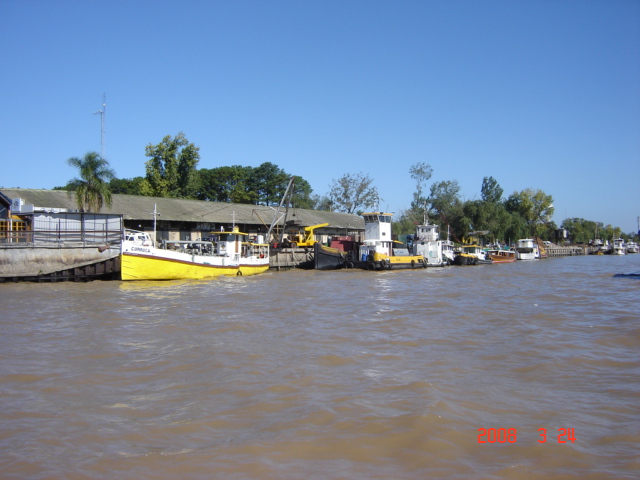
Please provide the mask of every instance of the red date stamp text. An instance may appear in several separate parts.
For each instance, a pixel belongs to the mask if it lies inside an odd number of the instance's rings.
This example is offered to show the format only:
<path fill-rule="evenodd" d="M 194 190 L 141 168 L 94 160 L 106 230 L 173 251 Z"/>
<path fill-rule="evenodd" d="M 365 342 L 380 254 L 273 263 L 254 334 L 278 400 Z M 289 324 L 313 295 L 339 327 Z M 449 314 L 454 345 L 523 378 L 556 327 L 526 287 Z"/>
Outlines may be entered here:
<path fill-rule="evenodd" d="M 517 428 L 478 428 L 478 443 L 517 443 Z M 558 428 L 557 443 L 574 443 L 576 439 L 574 428 Z M 538 443 L 545 443 L 547 440 L 547 428 L 538 428 Z"/>

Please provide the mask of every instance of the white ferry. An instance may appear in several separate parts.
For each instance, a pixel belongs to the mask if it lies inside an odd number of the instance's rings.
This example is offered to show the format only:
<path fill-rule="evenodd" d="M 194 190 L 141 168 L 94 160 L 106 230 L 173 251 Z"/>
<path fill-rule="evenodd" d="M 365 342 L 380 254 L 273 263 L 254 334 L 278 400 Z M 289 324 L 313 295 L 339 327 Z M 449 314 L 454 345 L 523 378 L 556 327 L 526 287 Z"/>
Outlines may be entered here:
<path fill-rule="evenodd" d="M 537 244 L 534 239 L 519 239 L 517 242 L 516 251 L 518 260 L 534 260 L 540 258 L 539 249 Z"/>

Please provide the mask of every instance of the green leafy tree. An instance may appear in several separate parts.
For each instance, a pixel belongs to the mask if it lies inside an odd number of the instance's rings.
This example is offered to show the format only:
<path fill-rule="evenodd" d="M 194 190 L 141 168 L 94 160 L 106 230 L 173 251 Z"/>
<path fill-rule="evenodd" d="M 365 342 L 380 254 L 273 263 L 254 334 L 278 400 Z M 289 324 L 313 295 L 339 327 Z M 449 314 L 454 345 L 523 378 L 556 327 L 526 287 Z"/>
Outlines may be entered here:
<path fill-rule="evenodd" d="M 487 217 L 488 211 L 482 201 L 476 200 L 467 201 L 462 204 L 462 210 L 465 218 L 469 219 L 468 226 L 469 231 L 478 230 L 488 230 L 487 225 Z"/>
<path fill-rule="evenodd" d="M 401 211 L 399 216 L 396 221 L 393 222 L 391 226 L 392 228 L 392 234 L 397 236 L 401 235 L 416 234 L 416 224 L 421 224 L 423 220 L 422 218 L 417 222 L 415 222 L 411 219 L 412 213 L 411 211 Z"/>
<path fill-rule="evenodd" d="M 411 178 L 415 180 L 416 184 L 416 189 L 414 192 L 410 210 L 404 213 L 410 223 L 423 223 L 427 205 L 427 199 L 423 193 L 423 184 L 430 179 L 433 173 L 433 170 L 431 166 L 425 163 L 418 163 L 411 166 L 409 171 Z"/>
<path fill-rule="evenodd" d="M 197 198 L 201 200 L 249 204 L 256 204 L 258 201 L 258 193 L 251 188 L 253 168 L 236 165 L 237 166 L 225 166 L 212 169 L 203 169 L 199 170 L 200 176 L 200 188 Z"/>
<path fill-rule="evenodd" d="M 501 201 L 503 190 L 500 186 L 495 178 L 490 176 L 491 177 L 484 177 L 483 180 L 481 190 L 481 197 L 484 202 L 497 203 Z"/>
<path fill-rule="evenodd" d="M 373 184 L 373 180 L 367 175 L 360 173 L 355 174 L 346 174 L 333 182 L 330 189 L 329 196 L 335 207 L 336 211 L 353 214 L 358 212 L 362 208 L 374 208 L 380 203 L 381 199 L 376 188 Z"/>
<path fill-rule="evenodd" d="M 607 225 L 603 227 L 602 239 L 611 242 L 615 239 L 621 237 L 622 233 L 621 228 L 612 226 L 611 224 L 607 224 Z"/>
<path fill-rule="evenodd" d="M 492 203 L 484 204 L 483 207 L 485 211 L 485 222 L 482 226 L 482 229 L 489 230 L 492 238 L 496 241 L 507 243 L 509 243 L 509 238 L 507 234 L 507 231 L 510 225 L 511 216 L 502 203 Z"/>
<path fill-rule="evenodd" d="M 508 225 L 505 231 L 504 237 L 505 241 L 511 244 L 515 243 L 519 239 L 530 237 L 529 228 L 526 221 L 520 214 L 516 213 L 512 213 L 506 212 L 509 216 L 509 220 L 507 224 Z"/>
<path fill-rule="evenodd" d="M 466 217 L 470 219 L 472 229 L 478 231 L 489 231 L 489 237 L 495 241 L 502 242 L 507 241 L 505 235 L 511 218 L 501 201 L 503 191 L 497 182 L 493 177 L 484 177 L 481 189 L 481 196 L 482 200 L 475 200 L 464 202 L 463 209 Z"/>
<path fill-rule="evenodd" d="M 121 179 L 115 178 L 110 181 L 109 184 L 112 194 L 141 195 L 141 184 L 143 180 L 143 177 L 135 177 L 131 179 Z"/>
<path fill-rule="evenodd" d="M 524 220 L 528 228 L 528 236 L 539 236 L 546 231 L 546 226 L 554 212 L 553 199 L 551 195 L 547 195 L 541 190 L 526 189 L 519 192 L 514 192 L 505 202 L 505 206 L 508 212 L 519 214 Z"/>
<path fill-rule="evenodd" d="M 311 197 L 312 189 L 310 185 L 307 181 L 297 175 L 294 184 L 294 190 L 292 196 L 292 200 L 293 206 L 303 209 L 314 209 L 314 202 Z"/>
<path fill-rule="evenodd" d="M 322 196 L 318 195 L 311 195 L 310 199 L 312 203 L 312 207 L 311 208 L 322 211 L 334 211 L 334 204 L 330 197 L 327 195 Z"/>
<path fill-rule="evenodd" d="M 96 152 L 89 152 L 82 158 L 75 157 L 69 158 L 67 162 L 71 166 L 78 168 L 80 178 L 74 178 L 67 184 L 67 189 L 74 192 L 76 203 L 80 211 L 87 212 L 99 212 L 105 203 L 110 209 L 112 202 L 112 195 L 109 186 L 109 181 L 115 177 L 115 172 L 109 167 L 109 163 Z"/>
<path fill-rule="evenodd" d="M 250 186 L 258 195 L 258 204 L 267 205 L 275 205 L 279 204 L 286 190 L 291 176 L 276 165 L 268 161 L 253 169 Z M 299 181 L 296 178 L 296 183 Z"/>
<path fill-rule="evenodd" d="M 150 158 L 146 163 L 146 176 L 141 185 L 141 191 L 142 195 L 177 198 L 194 198 L 197 193 L 199 181 L 197 166 L 199 159 L 199 148 L 189 142 L 181 131 L 176 137 L 165 136 L 160 144 L 155 145 L 149 144 L 146 148 L 146 156 Z"/>
<path fill-rule="evenodd" d="M 567 230 L 569 239 L 573 243 L 587 243 L 593 239 L 600 238 L 603 230 L 603 224 L 575 217 L 566 219 L 561 224 L 562 228 Z"/>
<path fill-rule="evenodd" d="M 431 211 L 431 216 L 438 218 L 441 229 L 446 230 L 449 226 L 454 239 L 458 239 L 467 233 L 468 229 L 468 223 L 464 218 L 464 214 L 462 210 L 462 203 L 459 197 L 460 187 L 457 181 L 442 181 L 433 183 L 430 188 L 430 193 L 427 202 Z"/>
<path fill-rule="evenodd" d="M 264 163 L 258 167 L 226 166 L 210 169 L 199 169 L 200 179 L 200 188 L 196 196 L 200 200 L 249 204 L 259 204 L 272 205 L 279 204 L 286 190 L 291 176 L 275 165 L 270 163 Z M 296 177 L 295 186 L 291 201 L 297 208 L 312 208 L 314 204 L 310 196 L 312 190 L 310 184 L 300 177 Z"/>

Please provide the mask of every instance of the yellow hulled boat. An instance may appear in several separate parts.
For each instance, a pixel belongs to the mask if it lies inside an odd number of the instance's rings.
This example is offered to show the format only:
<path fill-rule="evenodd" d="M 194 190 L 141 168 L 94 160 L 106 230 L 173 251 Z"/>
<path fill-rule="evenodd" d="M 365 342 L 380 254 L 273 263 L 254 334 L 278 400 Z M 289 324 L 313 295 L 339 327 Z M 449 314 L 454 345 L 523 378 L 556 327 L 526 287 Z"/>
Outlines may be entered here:
<path fill-rule="evenodd" d="M 156 280 L 199 279 L 210 278 L 224 275 L 228 276 L 253 275 L 265 272 L 269 267 L 269 245 L 262 242 L 260 235 L 255 241 L 249 241 L 249 235 L 235 228 L 230 232 L 217 232 L 209 238 L 195 241 L 171 241 L 163 240 L 161 246 L 154 246 L 148 233 L 130 230 L 125 232 L 125 237 L 121 249 L 121 280 Z"/>
<path fill-rule="evenodd" d="M 376 212 L 362 213 L 365 224 L 364 243 L 359 246 L 357 264 L 361 268 L 372 270 L 395 269 L 408 269 L 428 266 L 423 255 L 411 255 L 401 242 L 392 240 L 391 229 L 391 213 Z"/>

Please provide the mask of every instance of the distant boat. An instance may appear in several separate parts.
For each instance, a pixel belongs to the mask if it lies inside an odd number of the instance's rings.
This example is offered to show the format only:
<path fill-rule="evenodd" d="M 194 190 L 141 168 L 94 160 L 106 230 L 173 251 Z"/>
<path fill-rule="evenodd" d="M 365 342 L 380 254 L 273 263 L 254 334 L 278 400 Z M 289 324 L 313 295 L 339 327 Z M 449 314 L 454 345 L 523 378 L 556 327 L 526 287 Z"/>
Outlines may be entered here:
<path fill-rule="evenodd" d="M 495 263 L 509 263 L 517 261 L 517 252 L 510 248 L 502 248 L 498 245 L 490 248 L 486 251 L 487 257 L 491 259 Z"/>
<path fill-rule="evenodd" d="M 637 243 L 632 241 L 626 243 L 626 249 L 627 253 L 631 254 L 634 253 L 639 253 L 639 248 Z"/>
<path fill-rule="evenodd" d="M 519 239 L 516 246 L 517 258 L 519 260 L 534 260 L 540 258 L 538 246 L 534 239 Z"/>
<path fill-rule="evenodd" d="M 623 238 L 618 238 L 613 240 L 613 244 L 611 253 L 614 255 L 625 255 L 626 253 L 626 249 Z"/>
<path fill-rule="evenodd" d="M 455 258 L 455 252 L 454 243 L 448 239 L 446 240 L 442 240 L 442 253 L 443 259 L 447 264 L 451 265 Z"/>
<path fill-rule="evenodd" d="M 489 264 L 493 263 L 491 259 L 487 257 L 486 253 L 481 246 L 473 244 L 474 245 L 463 245 L 456 254 L 454 261 L 454 265 L 472 265 Z"/>

